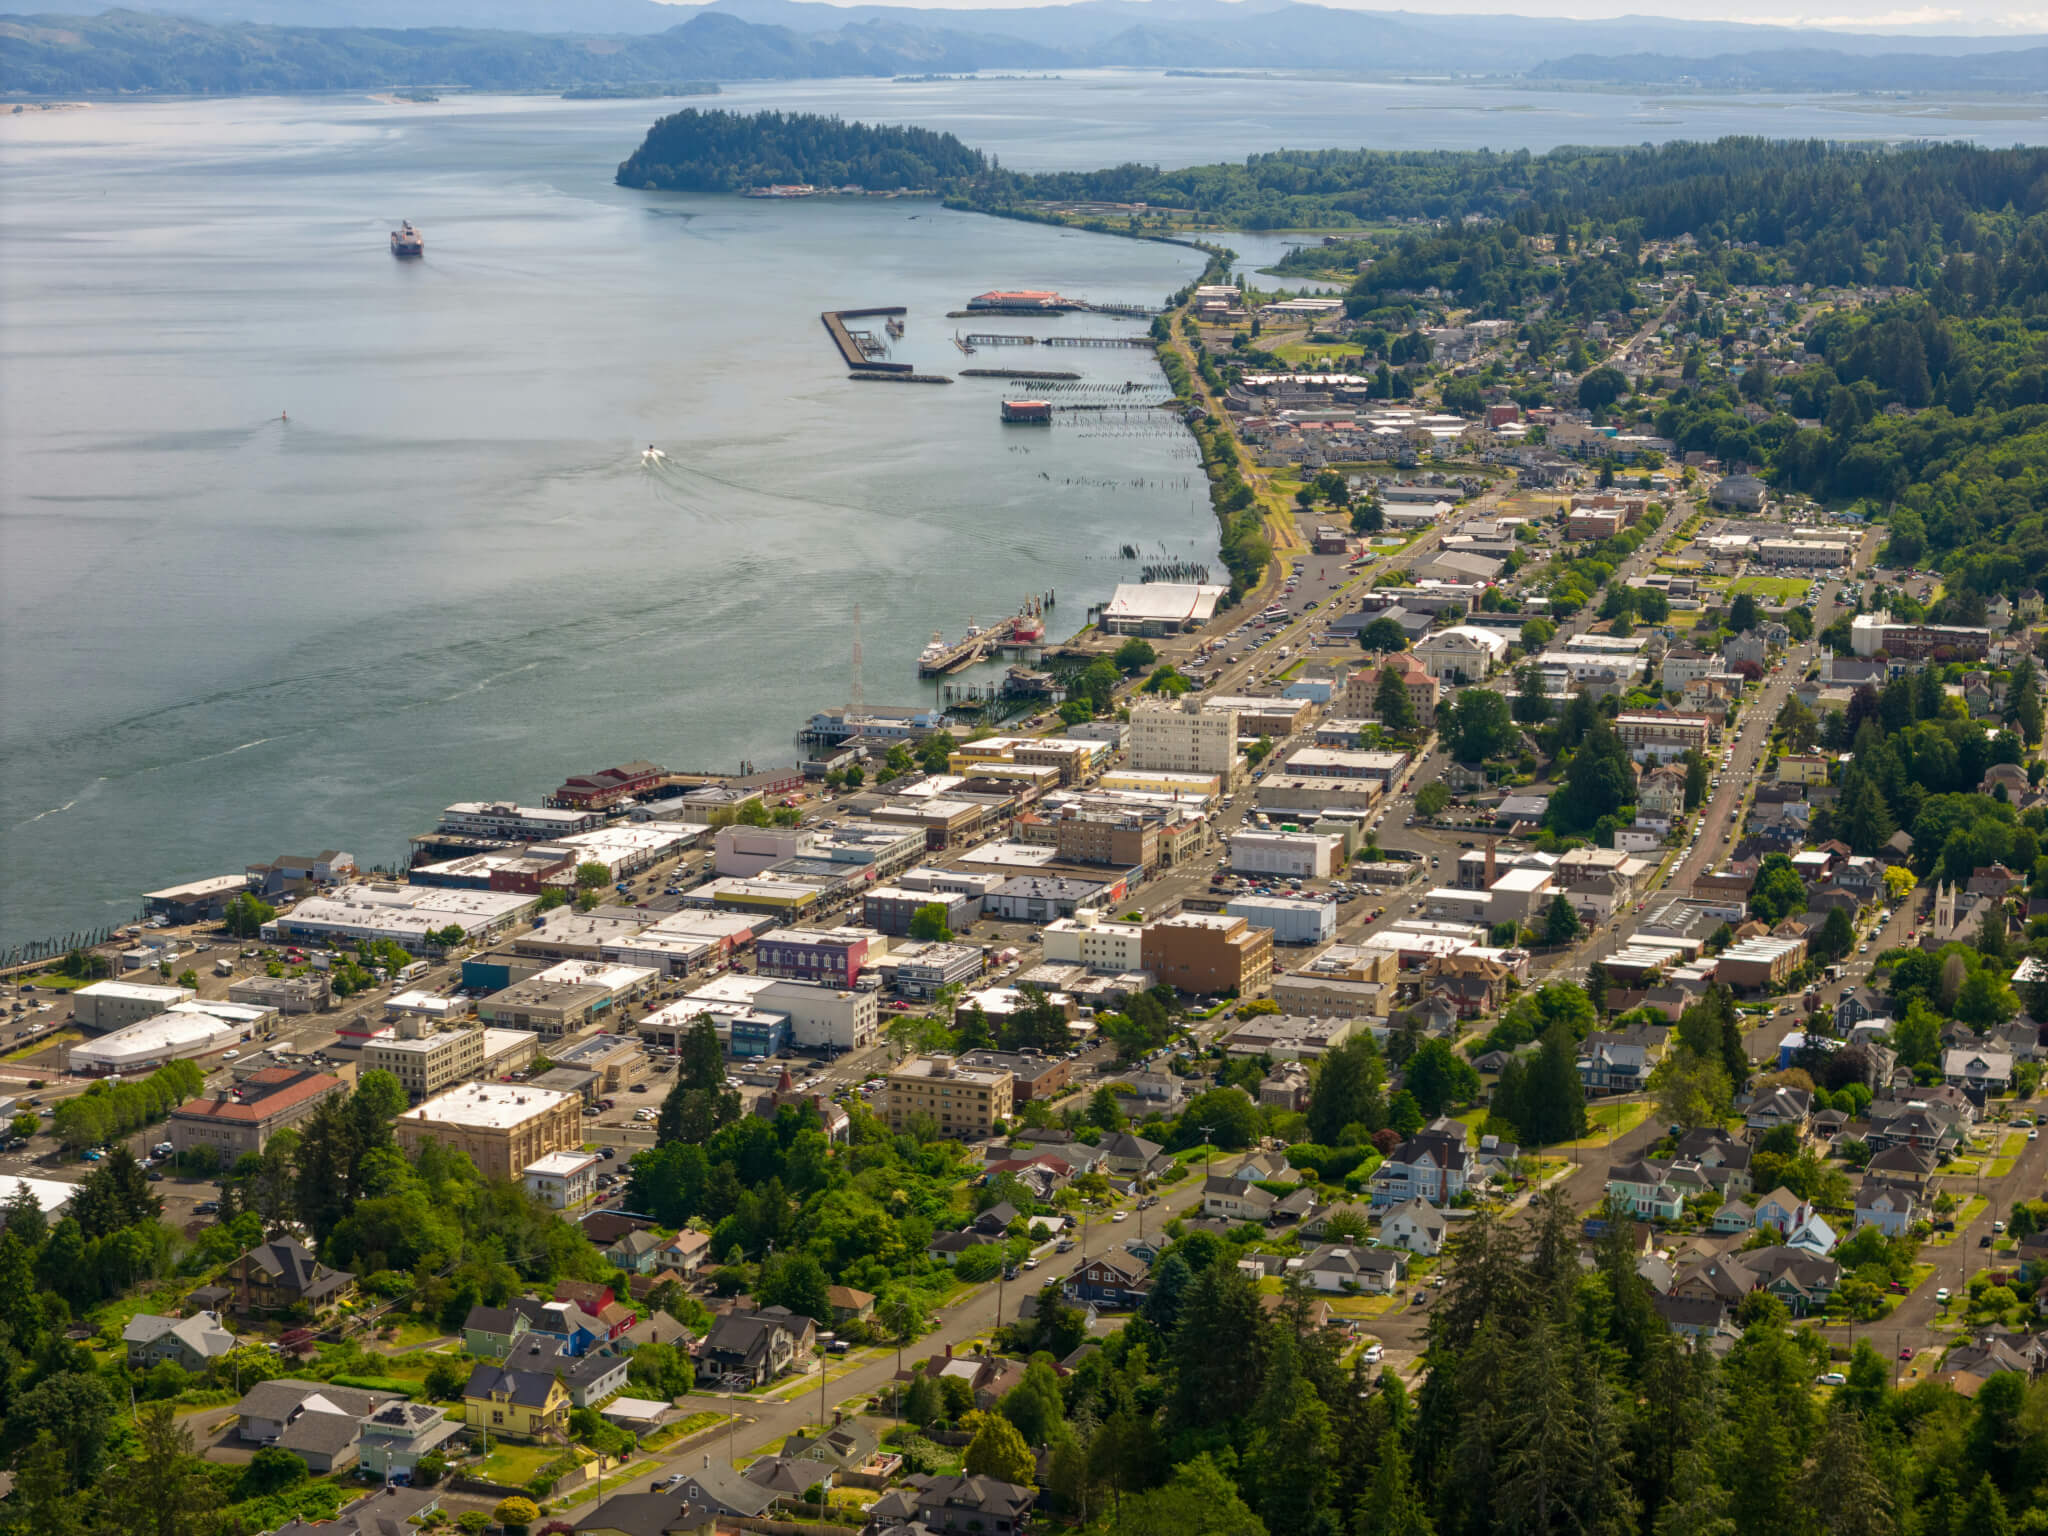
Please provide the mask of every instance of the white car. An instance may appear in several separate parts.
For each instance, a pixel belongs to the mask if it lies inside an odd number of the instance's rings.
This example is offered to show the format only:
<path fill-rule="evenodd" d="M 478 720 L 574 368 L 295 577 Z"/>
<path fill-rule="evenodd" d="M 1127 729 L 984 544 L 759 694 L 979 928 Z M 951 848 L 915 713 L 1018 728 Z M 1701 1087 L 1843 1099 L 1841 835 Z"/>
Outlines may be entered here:
<path fill-rule="evenodd" d="M 1377 1341 L 1365 1347 L 1362 1357 L 1365 1364 L 1376 1364 L 1381 1362 L 1384 1356 L 1383 1346 Z"/>

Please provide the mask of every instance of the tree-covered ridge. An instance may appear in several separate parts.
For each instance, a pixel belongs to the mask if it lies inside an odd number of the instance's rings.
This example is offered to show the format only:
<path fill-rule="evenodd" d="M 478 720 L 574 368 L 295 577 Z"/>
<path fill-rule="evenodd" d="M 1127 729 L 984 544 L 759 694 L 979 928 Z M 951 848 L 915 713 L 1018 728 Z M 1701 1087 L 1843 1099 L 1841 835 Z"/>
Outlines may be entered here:
<path fill-rule="evenodd" d="M 690 108 L 657 121 L 638 150 L 618 168 L 620 185 L 709 192 L 729 192 L 770 184 L 853 185 L 872 190 L 935 189 L 987 171 L 986 158 L 951 135 L 920 128 L 870 125 L 830 116 L 765 112 L 751 115 Z"/>

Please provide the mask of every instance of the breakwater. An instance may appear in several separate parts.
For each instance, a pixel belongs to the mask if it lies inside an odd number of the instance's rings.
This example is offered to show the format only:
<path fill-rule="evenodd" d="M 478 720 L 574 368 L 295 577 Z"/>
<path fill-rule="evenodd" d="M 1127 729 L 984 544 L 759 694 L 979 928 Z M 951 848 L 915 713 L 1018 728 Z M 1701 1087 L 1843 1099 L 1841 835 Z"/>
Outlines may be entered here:
<path fill-rule="evenodd" d="M 856 331 L 847 324 L 848 320 L 900 316 L 907 312 L 905 306 L 881 306 L 869 308 L 821 312 L 821 321 L 849 368 L 864 373 L 891 374 L 911 374 L 914 370 L 911 364 L 882 361 L 877 355 L 885 347 L 864 330 Z"/>

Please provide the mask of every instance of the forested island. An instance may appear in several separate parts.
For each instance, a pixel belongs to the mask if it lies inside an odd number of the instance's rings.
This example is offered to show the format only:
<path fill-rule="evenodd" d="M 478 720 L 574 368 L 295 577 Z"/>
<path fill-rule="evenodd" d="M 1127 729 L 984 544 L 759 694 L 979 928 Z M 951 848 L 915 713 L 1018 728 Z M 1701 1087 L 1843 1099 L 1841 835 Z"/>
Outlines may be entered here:
<path fill-rule="evenodd" d="M 873 126 L 821 115 L 768 112 L 749 115 L 691 108 L 657 121 L 638 150 L 619 167 L 617 181 L 627 187 L 708 192 L 732 192 L 771 184 L 852 185 L 875 191 L 948 188 L 976 183 L 991 170 L 987 158 L 952 135 L 914 127 Z"/>

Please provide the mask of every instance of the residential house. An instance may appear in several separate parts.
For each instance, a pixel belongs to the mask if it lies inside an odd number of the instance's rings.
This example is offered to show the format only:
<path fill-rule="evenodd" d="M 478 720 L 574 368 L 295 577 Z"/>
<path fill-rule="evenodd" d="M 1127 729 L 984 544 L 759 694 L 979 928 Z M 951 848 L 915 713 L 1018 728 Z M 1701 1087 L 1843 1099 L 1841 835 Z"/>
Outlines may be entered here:
<path fill-rule="evenodd" d="M 1796 1317 L 1821 1310 L 1840 1283 L 1840 1267 L 1834 1260 L 1798 1247 L 1785 1245 L 1748 1251 L 1741 1256 L 1744 1265 L 1756 1278 L 1758 1287 L 1778 1297 Z"/>
<path fill-rule="evenodd" d="M 1651 1304 L 1672 1332 L 1697 1343 L 1715 1337 L 1726 1325 L 1726 1307 L 1715 1299 L 1681 1297 L 1669 1294 L 1658 1294 L 1651 1297 Z"/>
<path fill-rule="evenodd" d="M 1462 1136 L 1463 1126 L 1456 1137 L 1427 1130 L 1398 1147 L 1374 1173 L 1370 1184 L 1371 1206 L 1380 1211 L 1420 1197 L 1441 1208 L 1450 1205 L 1466 1190 L 1472 1159 Z"/>
<path fill-rule="evenodd" d="M 1138 1178 L 1155 1176 L 1171 1164 L 1171 1159 L 1164 1155 L 1161 1145 L 1129 1132 L 1116 1132 L 1104 1137 L 1099 1145 L 1100 1167 L 1106 1175 L 1121 1178 Z"/>
<path fill-rule="evenodd" d="M 656 1271 L 659 1253 L 664 1241 L 651 1231 L 641 1230 L 626 1233 L 604 1249 L 604 1257 L 616 1267 L 630 1274 L 649 1274 Z"/>
<path fill-rule="evenodd" d="M 1327 1292 L 1355 1291 L 1379 1294 L 1390 1293 L 1406 1273 L 1407 1255 L 1400 1249 L 1375 1249 L 1343 1245 L 1320 1245 L 1303 1258 L 1287 1260 L 1287 1272 L 1298 1276 L 1307 1287 Z"/>
<path fill-rule="evenodd" d="M 531 1373 L 554 1373 L 568 1392 L 571 1407 L 595 1407 L 626 1390 L 630 1350 L 609 1344 L 580 1355 L 569 1355 L 558 1341 L 531 1334 L 505 1363 L 508 1368 Z"/>
<path fill-rule="evenodd" d="M 410 1536 L 440 1511 L 442 1489 L 415 1489 L 390 1482 L 348 1503 L 331 1520 L 294 1518 L 273 1529 L 270 1536 Z"/>
<path fill-rule="evenodd" d="M 685 1229 L 676 1233 L 661 1244 L 655 1251 L 655 1272 L 688 1278 L 697 1274 L 710 1254 L 711 1238 L 709 1233 Z"/>
<path fill-rule="evenodd" d="M 1953 1049 L 1944 1052 L 1942 1070 L 1945 1083 L 1979 1097 L 2001 1095 L 2010 1087 L 2013 1068 L 2013 1057 L 2009 1052 L 1990 1050 Z"/>
<path fill-rule="evenodd" d="M 1419 1256 L 1432 1257 L 1441 1252 L 1448 1224 L 1444 1215 L 1426 1200 L 1417 1197 L 1388 1210 L 1382 1218 L 1379 1238 L 1380 1244 L 1401 1248 Z"/>
<path fill-rule="evenodd" d="M 1709 1230 L 1716 1234 L 1735 1234 L 1753 1230 L 1755 1209 L 1741 1199 L 1730 1199 L 1717 1209 L 1709 1224 Z"/>
<path fill-rule="evenodd" d="M 166 1360 L 189 1371 L 199 1372 L 235 1347 L 235 1337 L 221 1326 L 217 1314 L 203 1311 L 181 1319 L 146 1313 L 137 1314 L 122 1331 L 129 1366 L 146 1369 Z"/>
<path fill-rule="evenodd" d="M 577 1357 L 610 1340 L 610 1326 L 586 1312 L 574 1302 L 557 1300 L 542 1301 L 531 1297 L 520 1297 L 510 1304 L 526 1316 L 529 1333 L 551 1339 L 560 1344 L 562 1354 Z"/>
<path fill-rule="evenodd" d="M 422 1457 L 439 1451 L 464 1431 L 462 1422 L 448 1419 L 438 1406 L 399 1399 L 384 1404 L 361 1419 L 358 1426 L 358 1458 L 364 1474 L 386 1480 L 409 1478 Z"/>
<path fill-rule="evenodd" d="M 728 1385 L 752 1387 L 773 1379 L 805 1362 L 814 1348 L 816 1331 L 812 1320 L 778 1306 L 747 1312 L 733 1312 L 719 1318 L 698 1349 L 698 1364 L 705 1374 Z"/>
<path fill-rule="evenodd" d="M 1148 1264 L 1126 1250 L 1092 1257 L 1073 1271 L 1063 1286 L 1063 1293 L 1070 1299 L 1114 1307 L 1134 1307 L 1142 1304 L 1149 1291 Z"/>
<path fill-rule="evenodd" d="M 516 1307 L 495 1308 L 479 1305 L 472 1308 L 464 1323 L 463 1332 L 466 1351 L 477 1358 L 501 1360 L 509 1356 L 530 1327 L 527 1316 Z"/>
<path fill-rule="evenodd" d="M 1671 1165 L 1639 1158 L 1628 1163 L 1610 1166 L 1606 1188 L 1609 1207 L 1613 1213 L 1663 1222 L 1675 1222 L 1683 1216 L 1685 1195 L 1670 1179 Z"/>
<path fill-rule="evenodd" d="M 1807 1129 L 1812 1110 L 1812 1095 L 1806 1090 L 1779 1085 L 1775 1085 L 1752 1098 L 1746 1113 L 1745 1127 L 1756 1140 L 1781 1125 L 1790 1125 L 1803 1135 Z"/>
<path fill-rule="evenodd" d="M 1745 1256 L 1731 1254 L 1697 1261 L 1683 1268 L 1673 1283 L 1670 1295 L 1679 1299 L 1712 1300 L 1727 1309 L 1732 1309 L 1751 1291 L 1757 1288 L 1758 1278 L 1745 1262 Z"/>
<path fill-rule="evenodd" d="M 1747 1197 L 1751 1191 L 1750 1167 L 1753 1153 L 1748 1145 L 1738 1141 L 1722 1126 L 1695 1128 L 1680 1138 L 1677 1148 L 1678 1158 L 1697 1164 L 1709 1183 L 1728 1197 Z"/>
<path fill-rule="evenodd" d="M 1754 1224 L 1757 1229 L 1769 1228 L 1784 1236 L 1789 1236 L 1804 1226 L 1813 1216 L 1812 1205 L 1782 1186 L 1754 1202 Z"/>
<path fill-rule="evenodd" d="M 1837 1035 L 1846 1037 L 1854 1026 L 1869 1019 L 1889 1018 L 1889 1006 L 1881 995 L 1873 988 L 1866 986 L 1844 988 L 1833 1009 L 1834 1030 Z"/>
<path fill-rule="evenodd" d="M 392 1399 L 393 1394 L 338 1387 L 320 1382 L 278 1379 L 257 1384 L 237 1403 L 238 1433 L 242 1441 L 288 1450 L 305 1462 L 309 1472 L 318 1477 L 344 1471 L 356 1463 L 360 1421 Z"/>
<path fill-rule="evenodd" d="M 926 1530 L 940 1536 L 1022 1536 L 1037 1494 L 1035 1488 L 980 1476 L 959 1477 L 915 1475 L 908 1480 L 909 1488 L 894 1492 L 907 1493 L 914 1489 L 914 1513 Z"/>
<path fill-rule="evenodd" d="M 1212 1175 L 1204 1181 L 1202 1211 L 1206 1215 L 1234 1221 L 1267 1222 L 1273 1217 L 1280 1197 L 1261 1188 L 1252 1179 L 1223 1175 Z"/>
<path fill-rule="evenodd" d="M 1887 1236 L 1901 1236 L 1920 1218 L 1921 1210 L 1918 1193 L 1910 1186 L 1866 1178 L 1855 1199 L 1853 1231 L 1874 1225 Z"/>
<path fill-rule="evenodd" d="M 876 1299 L 874 1294 L 838 1284 L 828 1288 L 827 1297 L 833 1311 L 835 1324 L 843 1324 L 853 1321 L 864 1321 L 873 1315 Z"/>
<path fill-rule="evenodd" d="M 1576 1062 L 1582 1086 L 1589 1097 L 1641 1091 L 1655 1062 L 1662 1056 L 1666 1031 L 1641 1024 L 1624 1031 L 1593 1031 L 1585 1038 Z"/>
<path fill-rule="evenodd" d="M 576 1536 L 715 1536 L 715 1516 L 713 1510 L 689 1503 L 673 1492 L 612 1495 L 582 1517 L 575 1526 Z"/>
<path fill-rule="evenodd" d="M 714 1515 L 742 1519 L 762 1519 L 782 1498 L 776 1490 L 751 1480 L 722 1459 L 705 1453 L 699 1466 L 687 1467 L 681 1472 L 682 1482 L 671 1490 L 671 1494 Z"/>
<path fill-rule="evenodd" d="M 1865 1169 L 1866 1179 L 1881 1178 L 1888 1183 L 1905 1185 L 1922 1190 L 1935 1171 L 1937 1165 L 1935 1156 L 1906 1141 L 1901 1141 L 1873 1154 Z"/>
<path fill-rule="evenodd" d="M 565 1431 L 571 1402 L 567 1390 L 552 1370 L 542 1371 L 508 1368 L 488 1363 L 477 1363 L 463 1389 L 464 1417 L 467 1426 L 492 1436 L 530 1441 L 559 1437 Z"/>
<path fill-rule="evenodd" d="M 331 1269 L 317 1261 L 309 1250 L 294 1239 L 286 1238 L 260 1244 L 231 1263 L 223 1280 L 230 1290 L 232 1310 L 244 1315 L 273 1315 L 302 1307 L 316 1317 L 327 1312 L 353 1291 L 355 1277 L 350 1273 Z"/>
<path fill-rule="evenodd" d="M 814 1433 L 800 1431 L 788 1437 L 780 1452 L 786 1461 L 812 1464 L 834 1471 L 860 1467 L 877 1453 L 879 1442 L 875 1432 L 859 1419 L 847 1420 L 840 1419 L 830 1428 Z"/>

